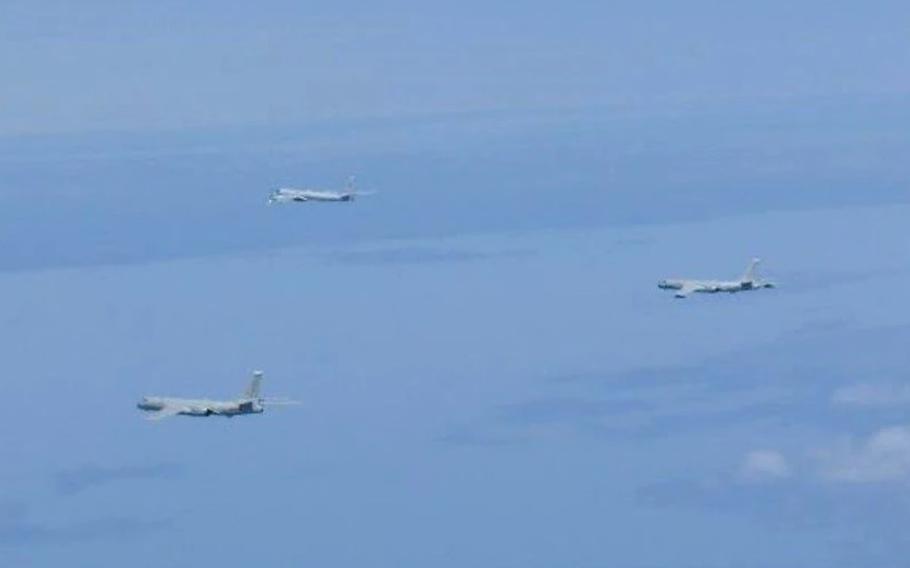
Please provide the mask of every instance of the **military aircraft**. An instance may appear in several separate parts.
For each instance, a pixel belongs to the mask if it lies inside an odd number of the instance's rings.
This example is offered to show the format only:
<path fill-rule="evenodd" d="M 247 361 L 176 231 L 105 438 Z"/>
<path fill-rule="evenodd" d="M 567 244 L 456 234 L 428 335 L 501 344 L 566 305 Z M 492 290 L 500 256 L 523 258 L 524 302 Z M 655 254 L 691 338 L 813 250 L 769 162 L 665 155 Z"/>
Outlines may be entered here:
<path fill-rule="evenodd" d="M 757 266 L 762 262 L 759 258 L 753 258 L 744 275 L 737 280 L 728 281 L 708 280 L 674 279 L 667 279 L 658 281 L 658 287 L 662 289 L 676 290 L 674 297 L 679 298 L 685 298 L 691 293 L 716 293 L 721 292 L 734 293 L 744 291 L 756 290 L 764 288 L 774 288 L 775 284 L 771 281 L 760 279 L 756 273 Z"/>
<path fill-rule="evenodd" d="M 356 195 L 368 195 L 374 192 L 357 191 L 355 188 L 355 177 L 351 175 L 344 190 L 336 191 L 312 189 L 304 189 L 280 188 L 274 191 L 269 195 L 268 202 L 270 205 L 276 203 L 303 202 L 313 201 L 322 202 L 342 202 L 353 201 Z"/>
<path fill-rule="evenodd" d="M 160 397 L 143 397 L 136 407 L 141 410 L 153 413 L 148 416 L 148 420 L 159 420 L 178 415 L 202 417 L 207 417 L 213 415 L 231 417 L 238 415 L 263 413 L 266 405 L 297 404 L 296 402 L 284 399 L 268 399 L 260 397 L 260 388 L 263 375 L 262 371 L 255 371 L 248 387 L 240 398 L 232 400 L 185 399 Z"/>

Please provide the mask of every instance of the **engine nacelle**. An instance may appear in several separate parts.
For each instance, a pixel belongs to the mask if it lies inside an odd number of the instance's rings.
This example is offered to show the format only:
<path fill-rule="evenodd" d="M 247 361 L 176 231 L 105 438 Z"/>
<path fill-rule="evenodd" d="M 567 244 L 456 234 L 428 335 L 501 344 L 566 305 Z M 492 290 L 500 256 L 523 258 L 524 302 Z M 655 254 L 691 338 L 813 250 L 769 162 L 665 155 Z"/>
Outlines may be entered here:
<path fill-rule="evenodd" d="M 239 413 L 259 413 L 263 412 L 263 406 L 256 401 L 245 401 L 238 404 L 238 409 Z"/>
<path fill-rule="evenodd" d="M 206 408 L 195 408 L 188 410 L 181 413 L 194 416 L 210 416 L 215 413 L 212 409 Z"/>

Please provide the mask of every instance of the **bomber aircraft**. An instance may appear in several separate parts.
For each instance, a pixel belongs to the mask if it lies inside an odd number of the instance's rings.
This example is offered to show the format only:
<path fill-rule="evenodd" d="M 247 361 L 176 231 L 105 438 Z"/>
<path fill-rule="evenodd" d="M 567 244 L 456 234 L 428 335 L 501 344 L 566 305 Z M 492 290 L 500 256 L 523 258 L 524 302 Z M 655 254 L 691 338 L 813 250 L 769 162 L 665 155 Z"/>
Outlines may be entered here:
<path fill-rule="evenodd" d="M 268 204 L 280 203 L 301 202 L 317 201 L 318 202 L 344 202 L 353 201 L 356 196 L 361 195 L 368 195 L 374 192 L 357 191 L 354 185 L 355 177 L 351 175 L 344 190 L 301 189 L 287 188 L 280 188 L 274 191 L 269 195 Z"/>
<path fill-rule="evenodd" d="M 255 371 L 248 387 L 240 398 L 231 400 L 186 399 L 148 396 L 141 399 L 137 406 L 140 410 L 151 412 L 148 420 L 158 420 L 177 415 L 204 417 L 215 415 L 219 416 L 232 417 L 236 415 L 257 414 L 264 412 L 265 405 L 298 404 L 294 401 L 282 399 L 268 399 L 260 397 L 260 388 L 263 375 L 262 371 Z"/>
<path fill-rule="evenodd" d="M 757 258 L 753 258 L 745 273 L 737 280 L 731 280 L 727 281 L 715 280 L 667 279 L 658 281 L 658 287 L 662 289 L 675 290 L 674 297 L 679 298 L 685 298 L 691 293 L 714 293 L 723 292 L 732 293 L 755 290 L 766 288 L 775 288 L 775 283 L 762 279 L 757 276 L 756 270 L 761 261 Z"/>

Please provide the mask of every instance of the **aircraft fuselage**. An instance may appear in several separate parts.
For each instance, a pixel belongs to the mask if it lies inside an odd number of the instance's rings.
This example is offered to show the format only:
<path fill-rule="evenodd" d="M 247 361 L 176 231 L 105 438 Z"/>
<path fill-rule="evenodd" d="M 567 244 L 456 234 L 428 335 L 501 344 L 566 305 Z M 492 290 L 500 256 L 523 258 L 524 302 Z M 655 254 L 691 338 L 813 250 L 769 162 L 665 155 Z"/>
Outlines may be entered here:
<path fill-rule="evenodd" d="M 196 399 L 186 399 L 155 397 L 144 397 L 136 406 L 141 410 L 151 412 L 160 412 L 173 409 L 175 415 L 204 417 L 215 415 L 228 417 L 245 414 L 258 414 L 264 411 L 263 406 L 255 400 L 220 401 Z"/>
<path fill-rule="evenodd" d="M 702 280 L 668 279 L 658 281 L 658 288 L 677 291 L 676 297 L 685 298 L 689 292 L 699 293 L 719 293 L 721 292 L 732 293 L 755 290 L 766 288 L 772 288 L 775 286 L 771 282 L 756 280 L 724 281 Z"/>
<path fill-rule="evenodd" d="M 341 202 L 352 201 L 354 194 L 351 192 L 343 192 L 312 190 L 301 190 L 285 188 L 281 188 L 272 193 L 269 198 L 269 203 L 306 202 L 310 201 L 325 202 Z"/>
<path fill-rule="evenodd" d="M 658 287 L 662 289 L 681 290 L 687 285 L 693 286 L 695 292 L 708 293 L 726 292 L 733 293 L 747 290 L 751 290 L 757 287 L 755 283 L 751 281 L 697 281 L 675 280 L 663 280 L 658 283 Z"/>

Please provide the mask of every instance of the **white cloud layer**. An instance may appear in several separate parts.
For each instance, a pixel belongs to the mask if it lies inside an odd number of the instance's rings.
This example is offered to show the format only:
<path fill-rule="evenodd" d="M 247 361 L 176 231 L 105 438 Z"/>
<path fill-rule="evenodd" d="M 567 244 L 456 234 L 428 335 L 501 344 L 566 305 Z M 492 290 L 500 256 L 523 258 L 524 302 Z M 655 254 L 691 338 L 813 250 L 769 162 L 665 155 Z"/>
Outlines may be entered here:
<path fill-rule="evenodd" d="M 785 457 L 779 452 L 772 450 L 755 450 L 748 453 L 745 457 L 740 470 L 740 477 L 743 481 L 752 482 L 761 482 L 777 480 L 787 478 L 793 474 L 791 468 Z"/>
<path fill-rule="evenodd" d="M 836 449 L 818 453 L 822 466 L 822 476 L 830 480 L 854 483 L 868 483 L 898 481 L 910 478 L 910 426 L 897 426 L 880 430 L 864 441 L 857 443 L 851 441 Z"/>

